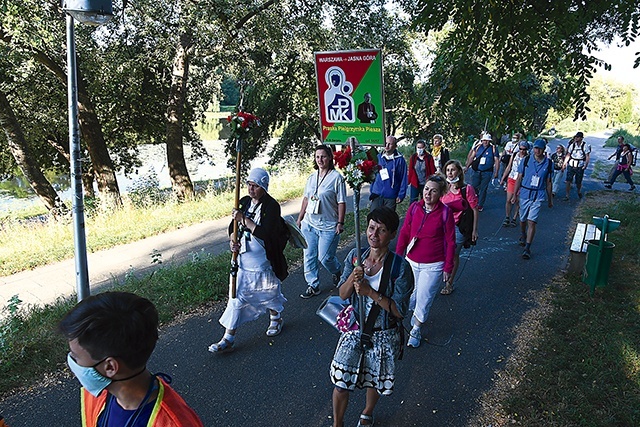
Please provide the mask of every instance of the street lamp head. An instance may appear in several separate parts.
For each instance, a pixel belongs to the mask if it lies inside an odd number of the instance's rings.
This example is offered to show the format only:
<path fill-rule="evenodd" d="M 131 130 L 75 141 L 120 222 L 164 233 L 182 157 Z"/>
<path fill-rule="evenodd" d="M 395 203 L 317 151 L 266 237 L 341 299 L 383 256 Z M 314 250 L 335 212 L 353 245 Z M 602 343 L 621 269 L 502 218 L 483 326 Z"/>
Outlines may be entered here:
<path fill-rule="evenodd" d="M 106 23 L 113 17 L 112 4 L 112 0 L 62 0 L 62 7 L 64 11 L 70 15 L 76 20 L 82 23 L 98 26 Z"/>

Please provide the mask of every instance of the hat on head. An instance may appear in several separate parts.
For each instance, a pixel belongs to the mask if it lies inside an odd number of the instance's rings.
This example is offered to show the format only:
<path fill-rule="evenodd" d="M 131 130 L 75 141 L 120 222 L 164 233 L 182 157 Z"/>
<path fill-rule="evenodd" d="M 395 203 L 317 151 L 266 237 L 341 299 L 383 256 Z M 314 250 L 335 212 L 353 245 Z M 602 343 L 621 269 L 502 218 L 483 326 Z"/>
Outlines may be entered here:
<path fill-rule="evenodd" d="M 519 143 L 519 147 L 524 148 L 528 150 L 530 147 L 528 141 L 520 141 Z"/>
<path fill-rule="evenodd" d="M 265 169 L 259 168 L 253 168 L 250 172 L 247 178 L 247 182 L 253 182 L 259 186 L 264 189 L 265 192 L 268 192 L 269 180 L 269 175 Z"/>
<path fill-rule="evenodd" d="M 583 138 L 584 136 L 583 132 L 577 132 L 575 135 L 575 137 L 578 137 Z"/>
<path fill-rule="evenodd" d="M 484 133 L 482 137 L 481 136 L 481 140 L 487 140 L 491 141 L 492 139 L 492 138 L 491 134 L 487 133 Z"/>
<path fill-rule="evenodd" d="M 540 139 L 538 139 L 533 143 L 533 147 L 535 148 L 539 148 L 544 150 L 546 148 L 546 144 L 544 140 Z"/>

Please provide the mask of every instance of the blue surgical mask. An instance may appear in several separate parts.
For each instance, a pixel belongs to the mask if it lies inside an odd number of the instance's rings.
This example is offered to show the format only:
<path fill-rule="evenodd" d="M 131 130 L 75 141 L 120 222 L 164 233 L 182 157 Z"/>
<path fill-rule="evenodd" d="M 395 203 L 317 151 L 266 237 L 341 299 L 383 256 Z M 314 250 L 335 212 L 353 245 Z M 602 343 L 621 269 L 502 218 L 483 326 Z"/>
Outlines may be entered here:
<path fill-rule="evenodd" d="M 72 358 L 71 353 L 68 353 L 67 362 L 69 367 L 81 384 L 89 393 L 96 397 L 113 382 L 112 380 L 99 373 L 95 368 L 98 364 L 102 363 L 104 359 L 92 366 L 86 367 L 78 365 L 76 361 Z"/>
<path fill-rule="evenodd" d="M 425 151 L 424 149 L 420 148 L 417 149 L 417 154 L 419 155 L 423 155 Z"/>

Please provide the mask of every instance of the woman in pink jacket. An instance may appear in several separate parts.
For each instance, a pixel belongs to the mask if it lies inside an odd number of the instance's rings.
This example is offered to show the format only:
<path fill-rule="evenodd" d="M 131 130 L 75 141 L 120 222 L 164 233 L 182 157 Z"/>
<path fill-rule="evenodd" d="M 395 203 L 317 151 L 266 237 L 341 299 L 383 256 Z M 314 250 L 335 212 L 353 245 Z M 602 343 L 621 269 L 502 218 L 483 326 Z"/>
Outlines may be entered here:
<path fill-rule="evenodd" d="M 410 308 L 413 312 L 411 323 L 413 325 L 408 342 L 408 347 L 419 347 L 421 340 L 421 328 L 427 319 L 430 308 L 434 298 L 443 283 L 447 281 L 453 269 L 453 263 L 455 252 L 455 225 L 452 211 L 439 200 L 447 189 L 446 180 L 441 175 L 432 175 L 426 182 L 423 192 L 423 199 L 412 204 L 409 208 L 399 235 L 396 250 L 398 254 L 406 254 L 406 258 L 413 270 L 415 282 L 415 288 L 410 301 Z"/>

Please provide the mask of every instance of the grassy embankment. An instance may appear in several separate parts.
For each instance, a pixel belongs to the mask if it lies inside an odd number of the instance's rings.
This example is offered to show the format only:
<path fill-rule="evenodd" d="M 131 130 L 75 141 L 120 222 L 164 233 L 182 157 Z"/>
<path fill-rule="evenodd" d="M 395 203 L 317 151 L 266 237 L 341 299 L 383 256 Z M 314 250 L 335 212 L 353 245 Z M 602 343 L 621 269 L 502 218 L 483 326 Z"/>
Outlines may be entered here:
<path fill-rule="evenodd" d="M 615 243 L 608 287 L 596 290 L 594 297 L 590 296 L 589 288 L 577 277 L 558 275 L 538 297 L 538 306 L 526 315 L 518 329 L 517 349 L 503 371 L 497 373 L 496 386 L 481 399 L 482 413 L 473 425 L 498 426 L 640 426 L 640 313 L 640 196 L 622 191 L 601 191 L 588 194 L 579 208 L 576 221 L 590 223 L 593 217 L 607 214 L 613 219 L 621 220 L 621 228 L 609 234 L 609 241 Z"/>
<path fill-rule="evenodd" d="M 74 296 L 43 307 L 24 307 L 15 296 L 8 303 L 9 315 L 0 322 L 0 393 L 25 385 L 49 372 L 65 360 L 66 344 L 55 332 L 55 326 L 64 313 L 76 303 Z M 96 251 L 207 220 L 228 216 L 233 206 L 233 192 L 210 192 L 194 201 L 181 204 L 169 203 L 136 208 L 131 206 L 110 214 L 97 214 L 86 218 L 87 240 L 90 251 Z M 158 307 L 162 322 L 168 322 L 177 314 L 225 297 L 228 278 L 229 253 L 217 257 L 194 253 L 191 262 L 178 266 L 168 266 L 142 279 L 130 278 L 118 285 L 123 289 L 149 297 Z M 0 274 L 4 275 L 67 258 L 73 257 L 72 225 L 68 222 L 30 223 L 5 221 L 0 232 Z M 307 173 L 283 173 L 272 178 L 270 192 L 277 200 L 286 200 L 301 196 Z M 292 262 L 300 257 L 300 253 L 288 249 L 288 257 Z"/>

